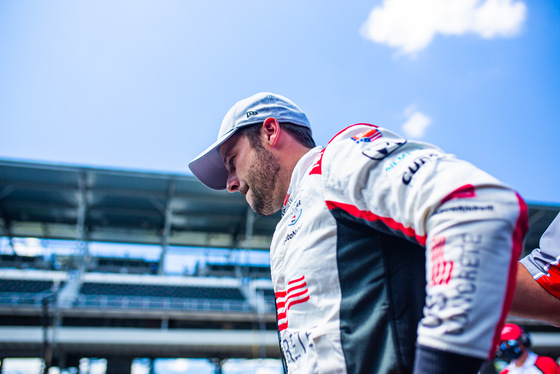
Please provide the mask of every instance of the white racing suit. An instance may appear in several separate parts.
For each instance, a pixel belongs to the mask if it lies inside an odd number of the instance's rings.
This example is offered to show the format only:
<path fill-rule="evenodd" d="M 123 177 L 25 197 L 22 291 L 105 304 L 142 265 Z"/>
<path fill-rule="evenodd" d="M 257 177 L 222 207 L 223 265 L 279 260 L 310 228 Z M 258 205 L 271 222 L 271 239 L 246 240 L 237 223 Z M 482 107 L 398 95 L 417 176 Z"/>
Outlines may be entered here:
<path fill-rule="evenodd" d="M 481 361 L 493 355 L 513 294 L 516 269 L 527 224 L 527 207 L 518 194 L 491 176 L 429 144 L 407 141 L 387 130 L 372 125 L 358 124 L 345 129 L 331 140 L 326 148 L 315 147 L 301 159 L 294 170 L 280 221 L 277 226 L 271 245 L 271 270 L 277 305 L 280 346 L 289 373 L 465 373 L 476 373 Z"/>
<path fill-rule="evenodd" d="M 550 293 L 560 300 L 560 215 L 559 213 L 541 237 L 539 244 L 539 248 L 536 248 L 520 261 L 527 269 L 536 281 Z"/>

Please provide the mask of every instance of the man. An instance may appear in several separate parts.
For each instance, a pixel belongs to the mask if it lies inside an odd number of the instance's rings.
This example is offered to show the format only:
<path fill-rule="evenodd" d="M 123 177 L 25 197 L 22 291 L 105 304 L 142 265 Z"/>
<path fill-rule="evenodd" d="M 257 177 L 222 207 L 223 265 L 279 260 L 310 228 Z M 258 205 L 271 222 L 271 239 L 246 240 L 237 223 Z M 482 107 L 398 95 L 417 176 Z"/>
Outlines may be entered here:
<path fill-rule="evenodd" d="M 542 236 L 539 244 L 540 248 L 535 249 L 521 260 L 518 266 L 517 284 L 510 314 L 520 317 L 542 320 L 552 325 L 560 327 L 560 213 L 553 221 Z"/>
<path fill-rule="evenodd" d="M 538 355 L 530 350 L 531 343 L 529 335 L 522 328 L 515 324 L 510 323 L 505 325 L 501 334 L 501 340 L 499 348 L 498 355 L 506 359 L 512 361 L 499 374 L 560 374 L 560 368 L 552 358 Z"/>
<path fill-rule="evenodd" d="M 326 147 L 315 147 L 308 118 L 299 107 L 285 97 L 269 93 L 259 93 L 236 103 L 225 116 L 216 142 L 189 164 L 194 175 L 209 188 L 241 192 L 255 213 L 269 215 L 282 209 L 282 217 L 273 236 L 271 247 L 271 274 L 276 296 L 279 337 L 283 358 L 289 373 L 476 373 L 483 360 L 493 356 L 503 323 L 511 304 L 517 262 L 526 228 L 526 205 L 516 193 L 489 175 L 429 144 L 408 141 L 385 129 L 367 124 L 353 125 L 339 132 Z"/>

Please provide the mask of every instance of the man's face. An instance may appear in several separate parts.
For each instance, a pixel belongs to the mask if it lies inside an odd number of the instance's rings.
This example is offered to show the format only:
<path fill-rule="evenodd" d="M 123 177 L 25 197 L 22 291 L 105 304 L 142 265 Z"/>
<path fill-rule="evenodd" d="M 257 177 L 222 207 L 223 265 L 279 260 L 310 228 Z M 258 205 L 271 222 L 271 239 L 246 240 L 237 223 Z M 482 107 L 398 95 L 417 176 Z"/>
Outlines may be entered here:
<path fill-rule="evenodd" d="M 525 349 L 524 345 L 517 340 L 510 340 L 506 341 L 502 341 L 499 347 L 499 351 L 502 356 L 510 360 L 515 360 L 519 358 L 524 353 Z"/>
<path fill-rule="evenodd" d="M 254 148 L 250 144 L 248 140 L 245 136 L 235 135 L 220 146 L 220 153 L 228 171 L 227 188 L 229 192 L 234 192 L 238 191 L 242 193 L 251 207 L 257 214 L 264 215 L 271 215 L 278 211 L 281 207 L 284 196 L 283 197 L 277 187 L 278 175 L 280 171 L 280 163 L 277 157 L 261 145 Z"/>

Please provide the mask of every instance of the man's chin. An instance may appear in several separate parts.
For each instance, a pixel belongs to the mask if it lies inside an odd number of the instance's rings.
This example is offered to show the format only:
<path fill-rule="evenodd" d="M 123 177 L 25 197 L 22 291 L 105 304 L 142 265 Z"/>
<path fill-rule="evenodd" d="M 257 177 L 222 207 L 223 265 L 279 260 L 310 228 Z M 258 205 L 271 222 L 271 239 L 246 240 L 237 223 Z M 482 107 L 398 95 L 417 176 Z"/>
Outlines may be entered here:
<path fill-rule="evenodd" d="M 279 211 L 282 207 L 281 203 L 276 207 L 274 202 L 272 196 L 265 200 L 260 196 L 255 197 L 255 196 L 249 188 L 245 197 L 248 204 L 255 213 L 262 216 L 269 216 L 274 214 Z"/>
<path fill-rule="evenodd" d="M 262 204 L 255 204 L 248 200 L 247 198 L 247 201 L 253 211 L 257 214 L 263 216 L 269 216 L 274 214 L 279 211 L 281 207 L 277 209 L 274 208 L 276 207 L 266 206 L 267 207 L 260 205 Z"/>
<path fill-rule="evenodd" d="M 274 214 L 280 210 L 281 209 L 266 211 L 257 212 L 254 208 L 253 211 L 255 211 L 256 214 L 263 216 L 270 216 Z"/>
<path fill-rule="evenodd" d="M 251 205 L 252 210 L 258 215 L 264 216 L 268 216 L 274 214 L 274 212 L 269 212 L 265 210 L 258 207 Z"/>

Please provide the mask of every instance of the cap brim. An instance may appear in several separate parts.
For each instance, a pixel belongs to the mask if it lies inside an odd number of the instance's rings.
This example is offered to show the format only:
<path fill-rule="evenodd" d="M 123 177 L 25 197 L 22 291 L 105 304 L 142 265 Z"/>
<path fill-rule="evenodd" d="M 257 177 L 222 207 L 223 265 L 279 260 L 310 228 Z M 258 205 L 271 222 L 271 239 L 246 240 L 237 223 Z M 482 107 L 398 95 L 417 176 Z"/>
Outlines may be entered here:
<path fill-rule="evenodd" d="M 215 190 L 224 190 L 227 186 L 227 182 L 228 172 L 226 168 L 219 152 L 219 146 L 232 136 L 236 131 L 238 129 L 233 129 L 224 135 L 193 160 L 188 165 L 192 173 L 204 184 L 208 187 Z"/>

